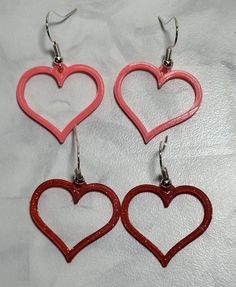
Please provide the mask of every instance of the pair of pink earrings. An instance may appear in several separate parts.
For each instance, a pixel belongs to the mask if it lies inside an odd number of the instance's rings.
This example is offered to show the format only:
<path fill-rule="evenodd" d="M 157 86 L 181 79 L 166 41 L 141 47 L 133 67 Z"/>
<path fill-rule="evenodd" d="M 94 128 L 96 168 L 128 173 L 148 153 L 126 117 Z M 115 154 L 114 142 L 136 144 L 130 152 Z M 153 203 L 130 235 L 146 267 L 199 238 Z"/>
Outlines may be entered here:
<path fill-rule="evenodd" d="M 162 65 L 158 67 L 148 63 L 137 63 L 129 64 L 121 70 L 116 80 L 114 87 L 115 98 L 120 106 L 126 114 L 133 122 L 140 132 L 146 144 L 157 135 L 162 132 L 188 119 L 196 113 L 200 106 L 202 98 L 202 90 L 200 84 L 196 78 L 189 73 L 182 71 L 171 71 L 173 64 L 171 57 L 172 51 L 178 40 L 178 24 L 176 18 L 172 18 L 166 23 L 159 17 L 162 28 L 172 20 L 175 20 L 176 28 L 176 35 L 174 43 L 167 48 L 165 57 Z M 38 66 L 30 69 L 23 74 L 19 82 L 17 90 L 17 99 L 20 106 L 26 114 L 46 128 L 58 139 L 60 143 L 63 143 L 73 128 L 81 122 L 94 111 L 95 111 L 102 101 L 104 94 L 104 84 L 101 76 L 96 70 L 89 66 L 81 64 L 72 65 L 68 67 L 63 63 L 63 59 L 61 55 L 59 46 L 57 42 L 53 40 L 49 31 L 49 18 L 52 12 L 56 14 L 56 15 L 66 19 L 76 12 L 78 10 L 76 9 L 64 16 L 62 16 L 52 11 L 47 14 L 46 21 L 46 30 L 49 38 L 52 43 L 55 54 L 53 67 L 42 66 Z M 174 79 L 180 79 L 188 83 L 193 88 L 195 99 L 193 104 L 188 111 L 183 114 L 171 119 L 166 122 L 159 125 L 150 131 L 147 130 L 141 121 L 124 100 L 121 90 L 122 83 L 125 77 L 130 73 L 139 70 L 145 71 L 152 74 L 155 78 L 159 89 L 167 82 Z M 25 98 L 25 88 L 28 81 L 33 77 L 37 75 L 44 74 L 51 76 L 56 81 L 57 85 L 61 88 L 68 77 L 75 73 L 84 73 L 90 76 L 95 82 L 97 89 L 97 93 L 95 98 L 89 106 L 87 107 L 70 122 L 66 126 L 61 132 L 57 127 L 37 113 L 29 106 Z"/>
<path fill-rule="evenodd" d="M 98 183 L 87 184 L 82 176 L 80 168 L 79 147 L 76 126 L 94 111 L 100 104 L 103 98 L 104 92 L 104 83 L 99 73 L 94 69 L 86 65 L 74 65 L 67 67 L 63 62 L 58 43 L 52 39 L 49 30 L 49 16 L 53 13 L 65 20 L 77 11 L 77 8 L 66 15 L 62 16 L 54 12 L 49 12 L 46 18 L 46 30 L 50 40 L 53 44 L 55 54 L 53 67 L 38 66 L 31 69 L 24 73 L 19 82 L 17 89 L 17 99 L 20 106 L 26 114 L 46 128 L 58 139 L 60 143 L 64 142 L 70 132 L 73 130 L 77 148 L 77 167 L 75 171 L 75 178 L 73 183 L 60 179 L 52 179 L 43 183 L 37 188 L 33 194 L 30 205 L 30 212 L 33 220 L 37 226 L 59 249 L 63 254 L 69 263 L 82 249 L 107 233 L 115 226 L 121 216 L 123 224 L 130 234 L 153 253 L 165 268 L 174 255 L 192 241 L 201 235 L 207 228 L 210 223 L 212 214 L 212 207 L 209 199 L 203 192 L 195 187 L 189 186 L 180 186 L 176 188 L 171 184 L 166 167 L 162 165 L 162 152 L 164 151 L 167 141 L 160 143 L 159 152 L 162 175 L 163 179 L 160 186 L 148 185 L 143 185 L 133 188 L 125 197 L 121 207 L 119 199 L 112 189 L 106 186 Z M 197 79 L 189 73 L 181 71 L 171 71 L 173 63 L 171 56 L 172 50 L 176 43 L 178 38 L 178 24 L 176 18 L 172 18 L 165 23 L 159 18 L 162 28 L 172 20 L 175 20 L 176 30 L 176 35 L 174 43 L 167 48 L 166 54 L 162 66 L 158 67 L 145 63 L 137 63 L 126 66 L 118 75 L 114 88 L 115 96 L 118 103 L 123 110 L 136 126 L 140 132 L 146 144 L 159 133 L 184 121 L 191 117 L 198 109 L 200 105 L 202 97 L 202 89 Z M 204 208 L 204 217 L 202 223 L 194 231 L 179 242 L 164 255 L 159 248 L 141 234 L 132 224 L 129 219 L 128 209 L 131 201 L 136 195 L 144 192 L 153 193 L 160 197 L 166 209 L 173 199 L 180 194 L 189 194 L 196 197 L 202 204 Z M 84 239 L 71 249 L 46 225 L 40 216 L 38 210 L 38 204 L 40 196 L 47 190 L 55 187 L 67 190 L 71 195 L 74 203 L 77 204 L 84 195 L 90 192 L 99 192 L 108 197 L 112 204 L 113 208 L 113 213 L 109 222 L 100 229 Z M 121 90 L 122 83 L 125 77 L 130 73 L 138 70 L 143 70 L 152 74 L 156 79 L 159 89 L 171 79 L 179 79 L 183 80 L 192 86 L 195 96 L 195 100 L 191 108 L 185 113 L 158 126 L 149 132 L 140 120 L 126 103 L 122 95 Z M 28 81 L 36 75 L 45 74 L 54 78 L 59 87 L 62 87 L 64 82 L 70 75 L 76 73 L 84 73 L 90 76 L 96 84 L 97 88 L 97 95 L 91 104 L 79 114 L 61 131 L 54 125 L 30 108 L 25 98 L 25 89 Z"/>

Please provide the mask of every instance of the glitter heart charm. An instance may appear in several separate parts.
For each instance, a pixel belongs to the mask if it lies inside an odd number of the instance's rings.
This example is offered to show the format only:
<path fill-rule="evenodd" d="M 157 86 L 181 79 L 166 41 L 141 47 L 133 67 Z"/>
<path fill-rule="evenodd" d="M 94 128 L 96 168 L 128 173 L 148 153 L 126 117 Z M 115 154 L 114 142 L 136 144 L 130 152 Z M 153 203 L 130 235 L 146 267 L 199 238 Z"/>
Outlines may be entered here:
<path fill-rule="evenodd" d="M 212 217 L 212 206 L 210 201 L 206 194 L 199 189 L 195 187 L 191 186 L 184 186 L 174 187 L 172 184 L 168 187 L 157 186 L 151 185 L 141 185 L 134 188 L 128 192 L 123 201 L 121 211 L 121 216 L 123 224 L 127 231 L 138 241 L 151 252 L 160 262 L 163 267 L 166 267 L 170 261 L 178 252 L 200 236 L 205 232 L 209 225 L 211 221 Z M 203 207 L 204 211 L 204 215 L 203 219 L 201 223 L 196 229 L 181 240 L 176 244 L 164 255 L 159 248 L 151 241 L 142 234 L 131 222 L 129 216 L 129 206 L 134 197 L 142 193 L 151 193 L 158 196 L 162 201 L 164 208 L 168 208 L 173 199 L 178 196 L 184 194 L 193 196 L 199 200 Z"/>
<path fill-rule="evenodd" d="M 120 215 L 120 202 L 117 196 L 112 189 L 104 185 L 96 183 L 87 184 L 87 183 L 78 184 L 64 180 L 60 179 L 51 179 L 41 184 L 34 192 L 31 199 L 30 206 L 30 212 L 32 219 L 36 225 L 57 247 L 61 252 L 64 256 L 67 262 L 71 262 L 76 255 L 83 249 L 87 246 L 100 238 L 112 230 L 117 223 L 119 219 Z M 51 230 L 43 220 L 40 215 L 38 209 L 39 200 L 42 194 L 52 188 L 60 188 L 69 192 L 73 200 L 73 204 L 78 204 L 81 198 L 85 195 L 91 192 L 98 192 L 104 195 L 109 199 L 112 204 L 113 209 L 113 213 L 108 223 L 98 230 L 83 239 L 70 250 L 65 243 L 59 237 L 55 232 Z"/>
<path fill-rule="evenodd" d="M 194 76 L 189 73 L 182 71 L 175 70 L 171 72 L 171 68 L 168 68 L 163 65 L 161 67 L 157 67 L 148 63 L 135 63 L 128 65 L 121 70 L 116 80 L 114 88 L 114 92 L 116 100 L 119 105 L 124 112 L 135 125 L 139 131 L 142 136 L 144 141 L 146 144 L 155 137 L 155 136 L 168 129 L 187 120 L 195 114 L 199 108 L 202 100 L 202 90 L 199 82 Z M 123 81 L 126 77 L 126 76 L 135 71 L 144 71 L 149 73 L 153 75 L 157 82 L 157 86 L 159 90 L 165 83 L 171 80 L 178 79 L 182 80 L 188 83 L 192 88 L 194 92 L 195 99 L 193 105 L 184 113 L 178 116 L 158 125 L 149 132 L 140 119 L 128 105 L 124 99 L 123 95 L 121 90 Z"/>
<path fill-rule="evenodd" d="M 73 65 L 68 67 L 64 64 L 59 65 L 54 65 L 54 67 L 40 66 L 35 67 L 30 69 L 23 74 L 18 84 L 17 91 L 17 99 L 18 103 L 21 108 L 27 115 L 50 131 L 58 140 L 61 143 L 63 143 L 73 128 L 81 122 L 93 112 L 100 104 L 103 98 L 104 92 L 104 84 L 102 79 L 100 75 L 96 70 L 89 66 L 80 64 Z M 62 87 L 65 81 L 69 76 L 76 73 L 82 73 L 87 75 L 95 82 L 97 89 L 97 93 L 95 99 L 82 111 L 67 124 L 65 128 L 61 131 L 53 124 L 48 120 L 43 117 L 31 108 L 28 103 L 25 97 L 25 89 L 28 81 L 33 77 L 41 74 L 51 76 L 56 82 L 59 88 L 63 88 Z"/>

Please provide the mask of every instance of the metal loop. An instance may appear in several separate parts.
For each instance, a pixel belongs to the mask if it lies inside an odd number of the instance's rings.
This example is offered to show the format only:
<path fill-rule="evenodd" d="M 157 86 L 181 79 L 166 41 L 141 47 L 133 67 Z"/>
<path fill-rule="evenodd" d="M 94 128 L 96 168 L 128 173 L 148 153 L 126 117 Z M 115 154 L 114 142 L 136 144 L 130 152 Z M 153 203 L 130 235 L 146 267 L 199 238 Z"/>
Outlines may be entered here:
<path fill-rule="evenodd" d="M 46 28 L 47 34 L 51 42 L 55 44 L 56 43 L 58 43 L 53 39 L 52 39 L 49 29 L 49 24 L 50 26 L 49 19 L 51 14 L 53 14 L 63 19 L 59 22 L 57 23 L 61 23 L 65 21 L 66 20 L 76 12 L 79 10 L 76 8 L 67 14 L 66 15 L 62 15 L 54 11 L 49 11 L 46 16 Z"/>
<path fill-rule="evenodd" d="M 167 66 L 170 67 L 173 65 L 173 62 L 171 58 L 172 51 L 173 49 L 176 45 L 178 40 L 179 28 L 177 18 L 175 17 L 170 18 L 168 21 L 164 22 L 164 20 L 159 16 L 158 15 L 158 19 L 160 23 L 162 30 L 165 30 L 165 28 L 164 26 L 168 24 L 173 20 L 175 23 L 175 30 L 176 28 L 175 38 L 172 44 L 169 45 L 166 50 L 166 55 L 165 55 L 163 63 Z"/>
<path fill-rule="evenodd" d="M 168 186 L 172 183 L 171 182 L 168 172 L 167 168 L 163 165 L 162 153 L 163 153 L 167 145 L 168 137 L 169 136 L 166 136 L 164 142 L 162 141 L 160 142 L 159 147 L 159 159 L 162 176 L 162 178 L 161 185 L 164 186 Z"/>
<path fill-rule="evenodd" d="M 76 12 L 77 12 L 78 9 L 77 8 L 73 10 L 72 11 L 65 15 L 58 14 L 57 12 L 53 11 L 49 11 L 46 16 L 46 21 L 45 25 L 46 27 L 46 31 L 50 41 L 53 43 L 54 53 L 55 53 L 54 62 L 56 64 L 61 64 L 63 61 L 63 57 L 62 57 L 58 43 L 53 39 L 50 33 L 49 28 L 50 24 L 49 19 L 51 15 L 52 14 L 53 14 L 61 18 L 62 18 L 62 20 L 56 23 L 61 23 L 68 19 L 68 18 Z"/>
<path fill-rule="evenodd" d="M 82 174 L 80 164 L 80 153 L 79 142 L 78 138 L 77 131 L 76 127 L 74 127 L 73 132 L 73 136 L 76 149 L 76 164 L 74 180 L 76 184 L 80 184 L 85 182 L 85 180 Z"/>

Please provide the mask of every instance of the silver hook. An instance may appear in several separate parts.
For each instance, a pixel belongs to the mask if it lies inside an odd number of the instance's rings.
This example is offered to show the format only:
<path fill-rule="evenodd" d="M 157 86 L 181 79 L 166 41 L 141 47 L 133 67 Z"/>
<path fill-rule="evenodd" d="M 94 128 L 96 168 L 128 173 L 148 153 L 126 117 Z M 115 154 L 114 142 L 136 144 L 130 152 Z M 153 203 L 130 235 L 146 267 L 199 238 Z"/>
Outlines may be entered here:
<path fill-rule="evenodd" d="M 76 162 L 77 162 L 75 170 L 74 182 L 77 184 L 81 184 L 85 182 L 85 180 L 82 174 L 80 164 L 80 153 L 79 142 L 77 132 L 77 130 L 75 126 L 73 130 L 73 135 L 74 141 L 76 148 Z"/>
<path fill-rule="evenodd" d="M 168 67 L 172 67 L 173 63 L 172 59 L 171 58 L 172 51 L 175 46 L 177 43 L 179 31 L 179 28 L 177 18 L 175 17 L 170 18 L 168 21 L 164 22 L 162 18 L 159 16 L 158 15 L 158 19 L 160 23 L 162 30 L 165 30 L 165 28 L 164 26 L 168 24 L 173 20 L 175 22 L 175 26 L 176 32 L 174 42 L 168 46 L 166 50 L 166 54 L 164 58 L 163 64 Z"/>
<path fill-rule="evenodd" d="M 171 183 L 171 182 L 168 172 L 167 168 L 163 165 L 162 154 L 164 151 L 167 145 L 168 140 L 168 136 L 166 136 L 164 142 L 162 141 L 160 142 L 159 147 L 159 157 L 160 165 L 162 176 L 162 178 L 161 185 L 165 187 L 169 186 Z"/>
<path fill-rule="evenodd" d="M 46 31 L 50 41 L 53 43 L 54 53 L 55 51 L 54 63 L 56 64 L 60 64 L 63 62 L 63 58 L 61 55 L 61 54 L 58 43 L 53 39 L 52 38 L 49 29 L 50 24 L 49 21 L 50 15 L 53 14 L 63 19 L 57 23 L 61 23 L 65 21 L 79 9 L 76 8 L 70 12 L 69 13 L 65 15 L 61 15 L 54 11 L 49 11 L 46 16 L 46 21 L 45 25 L 46 27 Z"/>

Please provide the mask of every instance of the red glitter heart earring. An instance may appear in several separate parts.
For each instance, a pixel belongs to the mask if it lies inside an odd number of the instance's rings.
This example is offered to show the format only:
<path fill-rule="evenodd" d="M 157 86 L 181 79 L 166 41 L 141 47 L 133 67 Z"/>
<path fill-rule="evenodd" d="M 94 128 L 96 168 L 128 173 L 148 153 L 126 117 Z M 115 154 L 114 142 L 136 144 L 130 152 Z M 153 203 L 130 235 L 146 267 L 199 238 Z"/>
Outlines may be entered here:
<path fill-rule="evenodd" d="M 177 20 L 174 16 L 168 21 L 165 24 L 159 16 L 159 21 L 163 30 L 164 26 L 173 20 L 175 21 L 176 33 L 175 39 L 173 43 L 167 48 L 165 57 L 161 66 L 157 67 L 151 64 L 147 63 L 136 63 L 130 64 L 123 68 L 120 72 L 116 80 L 114 87 L 114 91 L 117 102 L 121 108 L 124 112 L 135 125 L 139 131 L 142 136 L 144 141 L 146 144 L 151 140 L 157 135 L 162 132 L 178 124 L 179 124 L 193 116 L 199 108 L 202 98 L 202 90 L 199 82 L 194 76 L 187 72 L 178 70 L 172 71 L 173 63 L 171 57 L 172 51 L 176 44 L 178 39 L 179 28 Z M 124 99 L 121 90 L 123 81 L 127 75 L 133 72 L 138 70 L 145 71 L 153 75 L 157 82 L 158 88 L 159 89 L 166 83 L 171 80 L 176 79 L 180 79 L 188 83 L 192 88 L 194 92 L 195 98 L 194 102 L 190 109 L 183 114 L 169 120 L 156 126 L 155 128 L 150 131 L 148 131 L 142 122 L 134 112 L 128 105 Z"/>
<path fill-rule="evenodd" d="M 51 179 L 44 182 L 37 187 L 32 196 L 30 204 L 30 213 L 32 219 L 36 225 L 57 247 L 61 251 L 65 258 L 68 263 L 72 261 L 75 256 L 83 249 L 87 246 L 103 236 L 113 229 L 117 223 L 119 219 L 120 215 L 120 203 L 119 199 L 115 193 L 112 189 L 102 184 L 97 183 L 93 183 L 87 184 L 84 179 L 81 172 L 80 165 L 80 160 L 79 145 L 77 135 L 76 128 L 74 128 L 74 136 L 77 149 L 77 167 L 75 170 L 75 174 L 74 181 L 70 182 L 62 179 Z M 51 228 L 44 222 L 39 213 L 38 207 L 40 198 L 42 194 L 52 188 L 59 188 L 65 190 L 69 192 L 72 198 L 74 204 L 79 203 L 80 199 L 87 194 L 93 192 L 98 192 L 106 196 L 110 201 L 112 205 L 113 209 L 113 213 L 108 223 L 98 230 L 82 240 L 71 249 L 70 250 L 67 246 Z"/>
<path fill-rule="evenodd" d="M 167 142 L 167 136 L 164 142 L 160 142 L 159 151 L 160 164 L 162 175 L 162 180 L 160 186 L 151 185 L 147 184 L 137 186 L 128 192 L 123 201 L 121 211 L 121 216 L 123 224 L 126 229 L 131 235 L 151 252 L 160 262 L 163 267 L 166 267 L 172 258 L 182 249 L 191 242 L 195 240 L 205 232 L 209 225 L 211 221 L 212 217 L 212 205 L 209 199 L 205 193 L 196 187 L 187 185 L 175 187 L 172 184 L 168 174 L 167 168 L 163 166 L 162 159 L 162 154 L 166 146 Z M 204 211 L 204 215 L 203 219 L 201 223 L 196 229 L 181 240 L 176 244 L 164 255 L 159 248 L 152 242 L 141 233 L 131 222 L 129 216 L 129 206 L 131 201 L 140 193 L 151 193 L 158 196 L 162 201 L 164 208 L 168 208 L 173 199 L 178 196 L 184 194 L 193 196 L 199 200 L 203 207 Z"/>
<path fill-rule="evenodd" d="M 21 108 L 27 115 L 50 131 L 58 140 L 60 143 L 64 142 L 71 130 L 88 116 L 99 106 L 103 98 L 104 92 L 104 84 L 101 76 L 96 70 L 89 66 L 81 64 L 71 65 L 73 66 L 67 66 L 63 63 L 63 59 L 61 55 L 58 43 L 52 38 L 49 29 L 50 24 L 48 19 L 52 13 L 63 19 L 59 23 L 63 22 L 67 19 L 77 11 L 77 9 L 75 9 L 68 14 L 63 16 L 53 11 L 48 12 L 46 19 L 46 29 L 48 36 L 50 40 L 53 43 L 54 55 L 55 53 L 53 67 L 43 66 L 37 66 L 30 69 L 23 74 L 18 84 L 17 91 L 17 99 L 18 103 Z M 81 112 L 72 120 L 71 120 L 61 132 L 56 126 L 33 110 L 29 105 L 25 97 L 25 89 L 28 81 L 33 77 L 38 75 L 43 74 L 50 76 L 55 80 L 59 88 L 63 88 L 62 87 L 65 81 L 69 76 L 76 73 L 83 73 L 88 75 L 95 82 L 97 89 L 97 94 L 94 100 Z"/>

